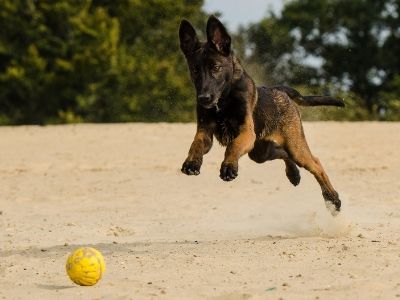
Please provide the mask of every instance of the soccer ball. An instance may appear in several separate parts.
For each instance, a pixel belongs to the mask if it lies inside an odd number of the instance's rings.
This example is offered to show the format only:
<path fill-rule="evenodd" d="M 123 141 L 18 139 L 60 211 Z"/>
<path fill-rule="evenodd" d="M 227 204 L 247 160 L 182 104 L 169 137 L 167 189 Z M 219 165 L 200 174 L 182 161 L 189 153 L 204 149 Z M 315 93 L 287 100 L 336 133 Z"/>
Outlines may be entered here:
<path fill-rule="evenodd" d="M 66 270 L 68 275 L 73 282 L 79 285 L 84 286 L 90 286 L 96 284 L 101 278 L 105 271 L 105 266 L 104 259 L 101 253 L 97 250 L 93 248 L 87 247 L 83 247 L 85 248 L 80 248 L 71 253 L 67 260 L 66 265 Z"/>

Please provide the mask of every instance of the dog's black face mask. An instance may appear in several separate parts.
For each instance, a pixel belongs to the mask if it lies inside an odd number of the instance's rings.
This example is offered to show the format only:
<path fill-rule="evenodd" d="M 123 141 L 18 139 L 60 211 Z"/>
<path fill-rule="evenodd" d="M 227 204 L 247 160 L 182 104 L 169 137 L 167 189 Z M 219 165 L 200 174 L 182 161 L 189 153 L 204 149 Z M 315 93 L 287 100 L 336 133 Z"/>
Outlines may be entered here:
<path fill-rule="evenodd" d="M 234 74 L 233 59 L 231 53 L 231 39 L 222 23 L 216 18 L 212 16 L 207 23 L 207 43 L 201 43 L 198 39 L 194 29 L 188 21 L 182 20 L 179 31 L 180 43 L 180 47 L 186 58 L 190 71 L 192 80 L 195 86 L 197 94 L 197 101 L 199 105 L 207 109 L 215 107 L 218 109 L 218 101 L 229 89 Z"/>

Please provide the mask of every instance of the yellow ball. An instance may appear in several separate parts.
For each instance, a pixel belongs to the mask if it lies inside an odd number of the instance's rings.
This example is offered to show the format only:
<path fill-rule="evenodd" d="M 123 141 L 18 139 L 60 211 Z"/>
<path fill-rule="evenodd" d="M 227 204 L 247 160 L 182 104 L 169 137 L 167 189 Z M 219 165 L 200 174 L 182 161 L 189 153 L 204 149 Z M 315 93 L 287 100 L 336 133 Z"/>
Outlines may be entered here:
<path fill-rule="evenodd" d="M 90 286 L 96 284 L 101 278 L 105 271 L 105 264 L 104 259 L 101 253 L 97 250 L 93 248 L 87 247 L 83 247 L 85 248 L 80 248 L 71 253 L 67 260 L 66 265 L 66 270 L 68 275 L 73 282 L 79 285 L 84 286 Z"/>

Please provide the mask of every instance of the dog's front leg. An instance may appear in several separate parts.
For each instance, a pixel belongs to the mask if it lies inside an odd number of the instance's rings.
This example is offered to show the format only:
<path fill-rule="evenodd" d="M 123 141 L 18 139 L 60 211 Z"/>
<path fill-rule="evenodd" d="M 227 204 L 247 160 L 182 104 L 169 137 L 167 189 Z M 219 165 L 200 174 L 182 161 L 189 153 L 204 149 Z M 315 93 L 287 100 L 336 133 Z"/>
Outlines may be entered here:
<path fill-rule="evenodd" d="M 205 126 L 198 125 L 197 131 L 193 141 L 190 148 L 187 158 L 183 164 L 181 170 L 184 173 L 188 175 L 200 175 L 200 168 L 202 164 L 204 154 L 208 153 L 212 146 L 213 136 L 213 128 L 210 124 Z"/>
<path fill-rule="evenodd" d="M 220 174 L 220 178 L 226 181 L 230 181 L 234 179 L 238 176 L 238 161 L 240 157 L 249 152 L 253 149 L 256 136 L 255 136 L 253 120 L 251 117 L 247 117 L 245 122 L 240 128 L 239 134 L 232 142 L 228 144 L 225 154 L 225 158 L 221 165 Z"/>

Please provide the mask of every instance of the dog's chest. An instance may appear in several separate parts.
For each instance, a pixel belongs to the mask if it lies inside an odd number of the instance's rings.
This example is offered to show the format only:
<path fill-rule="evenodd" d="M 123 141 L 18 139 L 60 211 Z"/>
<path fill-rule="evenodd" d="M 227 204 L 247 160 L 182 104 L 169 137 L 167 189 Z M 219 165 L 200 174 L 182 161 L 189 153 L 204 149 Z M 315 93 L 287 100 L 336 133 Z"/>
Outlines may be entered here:
<path fill-rule="evenodd" d="M 234 118 L 230 117 L 221 116 L 216 118 L 216 128 L 214 134 L 216 138 L 221 145 L 226 146 L 235 138 L 238 136 L 239 132 L 239 127 L 240 125 L 238 121 Z"/>

